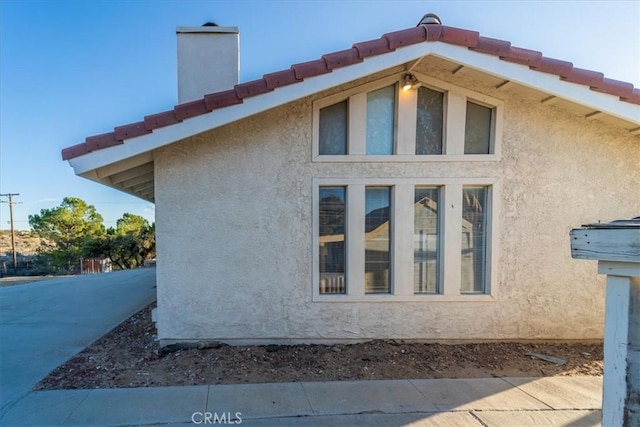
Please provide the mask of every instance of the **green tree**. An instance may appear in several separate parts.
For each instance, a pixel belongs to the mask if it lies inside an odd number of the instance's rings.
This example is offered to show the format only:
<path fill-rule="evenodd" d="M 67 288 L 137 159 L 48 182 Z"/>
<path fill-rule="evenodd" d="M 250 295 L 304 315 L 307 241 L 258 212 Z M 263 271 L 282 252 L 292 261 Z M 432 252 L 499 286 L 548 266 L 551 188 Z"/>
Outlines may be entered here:
<path fill-rule="evenodd" d="M 89 205 L 81 199 L 66 196 L 60 206 L 50 209 L 42 209 L 39 215 L 29 215 L 29 223 L 32 229 L 42 238 L 39 252 L 55 269 L 73 272 L 77 269 L 78 260 L 85 255 L 85 249 L 94 239 L 99 239 L 105 235 L 105 229 L 102 216 L 98 213 L 93 205 Z"/>
<path fill-rule="evenodd" d="M 129 213 L 125 213 L 117 222 L 116 228 L 108 228 L 106 235 L 92 241 L 87 247 L 87 254 L 91 256 L 106 256 L 121 269 L 125 269 L 134 268 L 142 265 L 145 259 L 151 258 L 155 257 L 155 224 L 150 224 L 145 218 Z"/>

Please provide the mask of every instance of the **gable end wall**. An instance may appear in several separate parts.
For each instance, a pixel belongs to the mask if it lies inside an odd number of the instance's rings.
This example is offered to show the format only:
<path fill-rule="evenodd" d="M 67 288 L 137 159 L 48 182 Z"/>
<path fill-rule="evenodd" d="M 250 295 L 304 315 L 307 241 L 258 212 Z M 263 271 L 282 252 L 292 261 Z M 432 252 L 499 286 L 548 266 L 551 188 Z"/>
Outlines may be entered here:
<path fill-rule="evenodd" d="M 158 261 L 158 333 L 162 341 L 219 340 L 231 342 L 328 342 L 382 338 L 434 340 L 523 339 L 600 339 L 603 331 L 604 277 L 595 277 L 596 263 L 571 259 L 569 247 L 569 229 L 585 223 L 640 216 L 640 139 L 616 128 L 486 87 L 482 83 L 435 73 L 434 77 L 504 100 L 502 159 L 496 162 L 385 163 L 312 163 L 312 102 L 322 96 L 307 98 L 157 150 L 154 154 Z M 414 178 L 497 177 L 500 181 L 498 292 L 493 302 L 362 302 L 354 303 L 312 302 L 312 178 Z"/>

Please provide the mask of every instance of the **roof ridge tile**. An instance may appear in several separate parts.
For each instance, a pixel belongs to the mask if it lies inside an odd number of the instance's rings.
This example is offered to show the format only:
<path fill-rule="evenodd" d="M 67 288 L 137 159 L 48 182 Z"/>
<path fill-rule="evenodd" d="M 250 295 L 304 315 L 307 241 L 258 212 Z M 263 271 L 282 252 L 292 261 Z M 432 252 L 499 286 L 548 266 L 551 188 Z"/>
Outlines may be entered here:
<path fill-rule="evenodd" d="M 634 87 L 633 84 L 626 82 L 608 78 L 605 77 L 601 85 L 599 86 L 589 87 L 593 90 L 598 92 L 612 94 L 621 97 L 629 96 L 633 94 Z"/>
<path fill-rule="evenodd" d="M 569 76 L 573 68 L 573 64 L 570 62 L 547 57 L 543 56 L 537 64 L 530 65 L 529 68 L 534 70 L 551 74 L 555 74 L 564 77 Z"/>
<path fill-rule="evenodd" d="M 295 71 L 290 68 L 288 69 L 266 74 L 263 77 L 267 85 L 267 88 L 271 90 L 280 87 L 296 83 L 302 80 L 296 78 Z"/>
<path fill-rule="evenodd" d="M 206 107 L 209 111 L 243 103 L 242 99 L 238 98 L 237 94 L 234 88 L 230 90 L 208 94 L 204 96 Z"/>
<path fill-rule="evenodd" d="M 87 145 L 83 142 L 84 143 L 77 144 L 63 149 L 61 155 L 62 153 L 62 160 L 69 160 L 83 155 L 88 153 Z"/>
<path fill-rule="evenodd" d="M 443 30 L 443 26 L 438 24 L 431 24 L 427 25 L 423 25 L 425 29 L 426 33 L 426 39 L 424 39 L 428 42 L 434 42 L 439 40 Z"/>
<path fill-rule="evenodd" d="M 511 46 L 508 51 L 506 55 L 500 57 L 500 59 L 510 62 L 517 63 L 523 65 L 529 66 L 536 65 L 539 63 L 543 56 L 541 52 L 533 50 L 512 46 Z"/>
<path fill-rule="evenodd" d="M 322 57 L 325 61 L 328 69 L 331 70 L 355 64 L 364 61 L 360 56 L 357 48 L 352 47 L 352 48 L 323 55 Z"/>
<path fill-rule="evenodd" d="M 621 97 L 620 98 L 622 101 L 638 105 L 640 105 L 640 88 L 635 88 L 631 94 L 627 96 Z"/>
<path fill-rule="evenodd" d="M 427 31 L 424 25 L 418 25 L 420 26 L 384 34 L 382 38 L 387 39 L 389 47 L 394 50 L 399 47 L 415 44 L 425 41 L 427 37 Z"/>
<path fill-rule="evenodd" d="M 151 133 L 151 129 L 147 129 L 144 121 L 142 121 L 133 123 L 116 127 L 114 130 L 116 140 L 124 140 Z"/>
<path fill-rule="evenodd" d="M 175 115 L 178 120 L 182 121 L 186 119 L 204 114 L 210 111 L 207 108 L 204 98 L 201 98 L 196 100 L 179 104 L 174 107 Z"/>
<path fill-rule="evenodd" d="M 94 151 L 113 146 L 123 144 L 123 141 L 118 140 L 115 136 L 115 132 L 109 132 L 103 134 L 92 136 L 87 137 L 85 141 L 86 147 L 89 152 Z"/>
<path fill-rule="evenodd" d="M 255 80 L 235 85 L 234 89 L 238 98 L 242 100 L 242 99 L 255 96 L 269 92 L 273 90 L 268 87 L 267 83 L 264 78 L 260 78 Z"/>
<path fill-rule="evenodd" d="M 454 27 L 442 26 L 439 40 L 446 43 L 463 46 L 469 47 L 473 47 L 477 46 L 480 36 L 479 32 Z"/>
<path fill-rule="evenodd" d="M 176 124 L 182 121 L 176 117 L 175 111 L 174 109 L 146 116 L 144 118 L 145 127 L 150 130 L 153 130 L 159 128 Z"/>
<path fill-rule="evenodd" d="M 396 50 L 389 46 L 388 38 L 382 37 L 377 39 L 356 43 L 352 47 L 358 50 L 358 56 L 362 59 L 369 57 L 378 55 L 390 52 Z"/>
<path fill-rule="evenodd" d="M 581 84 L 592 87 L 600 87 L 602 84 L 604 78 L 604 74 L 600 72 L 584 69 L 576 67 L 573 67 L 572 71 L 569 75 L 560 77 L 563 80 L 569 82 Z"/>
<path fill-rule="evenodd" d="M 509 41 L 480 36 L 478 39 L 478 43 L 474 47 L 470 47 L 470 50 L 476 51 L 502 57 L 508 55 L 510 51 L 511 45 Z"/>
<path fill-rule="evenodd" d="M 309 61 L 292 65 L 291 67 L 294 71 L 296 78 L 300 80 L 311 77 L 332 72 L 328 68 L 324 58 L 315 60 Z"/>

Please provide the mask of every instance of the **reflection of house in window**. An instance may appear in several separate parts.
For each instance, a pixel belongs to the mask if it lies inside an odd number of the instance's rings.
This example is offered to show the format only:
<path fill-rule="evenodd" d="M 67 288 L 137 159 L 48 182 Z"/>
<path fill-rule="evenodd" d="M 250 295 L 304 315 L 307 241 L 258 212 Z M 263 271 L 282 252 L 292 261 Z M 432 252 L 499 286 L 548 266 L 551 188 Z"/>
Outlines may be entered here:
<path fill-rule="evenodd" d="M 365 191 L 365 293 L 391 293 L 391 234 L 390 227 L 391 187 L 367 187 Z"/>
<path fill-rule="evenodd" d="M 346 192 L 344 187 L 321 187 L 320 191 L 319 212 L 319 254 L 320 276 L 320 294 L 342 294 L 346 293 L 345 268 L 345 198 Z"/>
<path fill-rule="evenodd" d="M 486 291 L 486 275 L 485 271 L 486 263 L 486 211 L 488 192 L 486 187 L 464 187 L 463 192 L 462 244 L 462 260 L 461 293 L 482 293 Z"/>
<path fill-rule="evenodd" d="M 491 208 L 489 201 L 493 194 L 492 186 L 473 184 L 417 184 L 396 183 L 392 185 L 336 186 L 319 186 L 317 251 L 319 293 L 358 296 L 363 294 L 411 295 L 439 295 L 486 294 L 490 292 L 488 263 Z M 455 212 L 449 212 L 445 218 L 441 203 L 446 191 L 455 205 Z M 350 214 L 351 227 L 347 223 L 347 188 L 351 193 L 349 202 L 354 204 Z M 347 246 L 351 251 L 349 269 L 351 283 L 347 289 Z M 445 259 L 444 253 L 445 244 L 448 248 L 449 257 Z"/>
<path fill-rule="evenodd" d="M 438 293 L 439 289 L 438 283 L 439 269 L 439 238 L 438 203 L 439 189 L 435 187 L 416 187 L 414 194 L 414 230 L 413 234 L 414 256 L 414 269 L 413 273 L 414 281 L 414 293 L 418 294 L 427 293 Z"/>

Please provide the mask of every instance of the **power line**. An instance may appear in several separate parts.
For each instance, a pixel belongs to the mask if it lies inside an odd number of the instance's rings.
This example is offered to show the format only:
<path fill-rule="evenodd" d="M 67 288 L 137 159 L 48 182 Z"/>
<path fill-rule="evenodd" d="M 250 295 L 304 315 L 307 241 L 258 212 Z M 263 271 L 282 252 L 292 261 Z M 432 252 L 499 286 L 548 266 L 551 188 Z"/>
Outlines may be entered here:
<path fill-rule="evenodd" d="M 14 224 L 13 209 L 13 205 L 17 203 L 13 201 L 12 196 L 19 196 L 19 193 L 7 193 L 5 194 L 0 194 L 0 197 L 8 197 L 8 201 L 0 201 L 2 203 L 8 203 L 10 212 L 11 234 L 12 254 L 13 266 L 14 274 L 17 274 L 17 256 L 15 246 L 15 235 Z"/>

